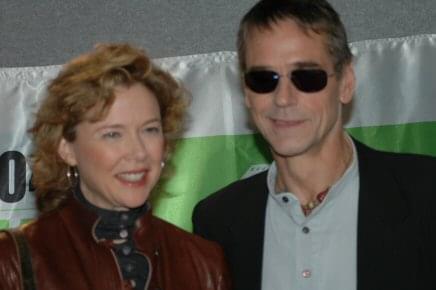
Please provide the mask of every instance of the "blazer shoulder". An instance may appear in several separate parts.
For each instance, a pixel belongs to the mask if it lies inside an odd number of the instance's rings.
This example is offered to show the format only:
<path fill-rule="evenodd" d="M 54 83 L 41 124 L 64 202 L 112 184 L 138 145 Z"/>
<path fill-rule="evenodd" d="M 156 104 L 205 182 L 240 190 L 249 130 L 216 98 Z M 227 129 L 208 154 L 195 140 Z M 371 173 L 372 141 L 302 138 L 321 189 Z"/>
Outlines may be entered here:
<path fill-rule="evenodd" d="M 241 201 L 245 201 L 250 199 L 254 196 L 252 191 L 267 191 L 267 170 L 246 178 L 235 181 L 213 193 L 199 202 L 198 206 L 211 206 L 220 208 L 222 206 L 227 206 L 231 204 L 239 203 Z"/>
<path fill-rule="evenodd" d="M 425 169 L 431 169 L 435 170 L 436 168 L 436 157 L 425 155 L 420 154 L 402 153 L 391 153 L 387 155 L 387 158 L 393 162 L 397 165 L 403 165 L 408 167 L 406 168 L 415 169 L 420 169 L 418 168 Z"/>
<path fill-rule="evenodd" d="M 267 186 L 267 170 L 244 179 L 233 182 L 202 200 L 194 207 L 192 218 L 194 232 L 208 239 L 217 240 L 219 237 L 211 237 L 212 228 L 219 226 L 230 224 L 234 217 L 239 215 L 243 212 L 248 211 L 257 211 L 258 207 L 262 210 L 266 203 L 268 191 Z"/>
<path fill-rule="evenodd" d="M 382 151 L 374 149 L 360 143 L 357 146 L 360 172 L 361 176 L 373 176 L 377 174 L 385 176 L 392 176 L 401 187 L 410 189 L 411 192 L 416 192 L 423 189 L 434 192 L 435 188 L 434 183 L 436 168 L 436 157 L 426 155 L 410 153 L 401 153 Z"/>
<path fill-rule="evenodd" d="M 359 162 L 371 161 L 375 161 L 401 168 L 413 169 L 421 168 L 436 169 L 436 157 L 428 155 L 412 153 L 402 153 L 386 151 L 375 149 L 368 146 L 355 140 L 354 140 L 358 152 L 359 158 Z"/>

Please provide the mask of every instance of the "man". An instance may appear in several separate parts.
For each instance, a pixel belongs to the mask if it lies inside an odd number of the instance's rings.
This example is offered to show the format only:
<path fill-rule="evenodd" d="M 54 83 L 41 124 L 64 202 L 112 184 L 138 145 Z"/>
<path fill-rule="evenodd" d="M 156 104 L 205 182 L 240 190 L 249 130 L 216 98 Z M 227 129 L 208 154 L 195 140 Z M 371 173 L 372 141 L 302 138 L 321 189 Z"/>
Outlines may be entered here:
<path fill-rule="evenodd" d="M 435 158 L 375 151 L 352 139 L 342 128 L 343 106 L 351 102 L 355 86 L 352 58 L 343 25 L 334 9 L 324 0 L 264 0 L 257 3 L 242 19 L 238 38 L 238 51 L 246 104 L 258 129 L 269 144 L 274 161 L 267 171 L 233 183 L 202 201 L 195 207 L 193 219 L 195 232 L 222 245 L 229 261 L 235 289 L 263 290 L 308 289 L 338 290 L 411 289 L 436 289 L 436 209 Z"/>

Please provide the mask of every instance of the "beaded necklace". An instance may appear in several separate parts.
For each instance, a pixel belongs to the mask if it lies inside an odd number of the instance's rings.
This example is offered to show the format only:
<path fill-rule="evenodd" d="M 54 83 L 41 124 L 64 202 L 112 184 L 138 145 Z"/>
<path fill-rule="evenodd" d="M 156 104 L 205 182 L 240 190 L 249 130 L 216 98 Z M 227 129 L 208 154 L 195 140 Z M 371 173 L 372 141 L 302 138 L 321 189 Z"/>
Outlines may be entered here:
<path fill-rule="evenodd" d="M 308 216 L 316 207 L 322 203 L 326 196 L 329 190 L 329 188 L 327 188 L 327 189 L 321 192 L 316 195 L 315 199 L 306 204 L 301 204 L 301 207 L 305 216 Z"/>

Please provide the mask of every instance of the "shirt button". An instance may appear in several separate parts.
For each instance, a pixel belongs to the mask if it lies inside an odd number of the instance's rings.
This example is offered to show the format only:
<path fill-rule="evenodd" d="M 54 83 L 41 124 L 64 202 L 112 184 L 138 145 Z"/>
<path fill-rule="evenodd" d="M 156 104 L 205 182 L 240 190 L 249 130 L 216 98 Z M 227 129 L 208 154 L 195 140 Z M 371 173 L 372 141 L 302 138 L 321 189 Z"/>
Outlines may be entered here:
<path fill-rule="evenodd" d="M 305 226 L 305 227 L 302 228 L 302 232 L 305 234 L 307 234 L 311 231 L 310 230 L 309 228 Z"/>
<path fill-rule="evenodd" d="M 307 269 L 305 270 L 303 270 L 302 273 L 302 277 L 305 278 L 310 278 L 311 276 L 311 271 Z"/>
<path fill-rule="evenodd" d="M 130 280 L 131 285 L 134 289 L 136 286 L 136 281 L 132 279 L 133 280 Z"/>
<path fill-rule="evenodd" d="M 284 197 L 283 195 L 282 200 L 284 203 L 288 203 L 289 202 L 289 198 L 285 196 Z"/>
<path fill-rule="evenodd" d="M 122 214 L 121 215 L 121 220 L 123 221 L 127 221 L 129 218 L 128 214 L 124 213 Z"/>
<path fill-rule="evenodd" d="M 126 246 L 122 247 L 122 253 L 127 256 L 128 255 L 131 253 L 132 249 L 130 246 Z"/>
<path fill-rule="evenodd" d="M 119 234 L 122 239 L 123 237 L 123 239 L 128 237 L 128 231 L 125 229 L 124 229 L 120 231 Z"/>
<path fill-rule="evenodd" d="M 134 266 L 132 264 L 128 264 L 125 266 L 125 270 L 128 272 L 132 272 L 134 270 Z"/>

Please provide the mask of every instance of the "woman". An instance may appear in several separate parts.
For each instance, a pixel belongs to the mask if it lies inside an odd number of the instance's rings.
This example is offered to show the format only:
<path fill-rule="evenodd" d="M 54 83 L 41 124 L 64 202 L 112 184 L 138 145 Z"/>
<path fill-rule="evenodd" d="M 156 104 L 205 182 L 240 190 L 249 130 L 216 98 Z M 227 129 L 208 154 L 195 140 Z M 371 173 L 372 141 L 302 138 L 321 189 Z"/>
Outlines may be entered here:
<path fill-rule="evenodd" d="M 158 68 L 139 50 L 126 45 L 100 45 L 95 50 L 68 63 L 48 87 L 48 94 L 37 113 L 33 128 L 34 152 L 32 157 L 33 183 L 36 187 L 37 201 L 41 215 L 14 235 L 4 231 L 0 236 L 0 285 L 2 290 L 21 289 L 22 283 L 32 285 L 29 279 L 33 273 L 35 287 L 40 290 L 69 289 L 79 290 L 162 289 L 230 289 L 222 251 L 217 245 L 179 229 L 153 216 L 147 201 L 161 174 L 165 159 L 171 148 L 171 140 L 167 136 L 173 136 L 181 127 L 185 106 L 184 91 L 170 75 Z M 26 243 L 30 254 L 31 262 L 26 257 Z M 19 236 L 24 236 L 24 247 Z"/>

